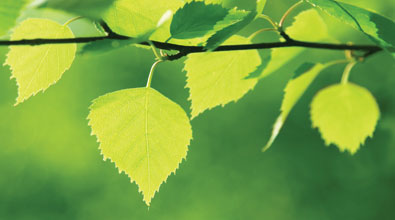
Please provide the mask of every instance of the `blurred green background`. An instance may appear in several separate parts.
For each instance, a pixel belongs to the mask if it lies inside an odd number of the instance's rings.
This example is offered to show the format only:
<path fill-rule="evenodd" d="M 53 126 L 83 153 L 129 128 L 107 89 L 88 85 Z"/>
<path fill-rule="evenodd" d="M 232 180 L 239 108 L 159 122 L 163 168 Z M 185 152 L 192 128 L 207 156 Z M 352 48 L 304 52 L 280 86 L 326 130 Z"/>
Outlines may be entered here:
<path fill-rule="evenodd" d="M 278 139 L 270 150 L 262 154 L 260 150 L 269 137 L 272 126 L 279 112 L 284 87 L 293 70 L 303 61 L 324 61 L 342 58 L 341 52 L 311 50 L 302 57 L 284 67 L 275 74 L 261 81 L 255 89 L 238 102 L 206 112 L 192 121 L 194 138 L 189 148 L 187 160 L 183 162 L 175 175 L 170 176 L 153 200 L 149 209 L 143 202 L 136 185 L 131 183 L 125 174 L 119 174 L 114 165 L 108 161 L 104 162 L 99 152 L 96 138 L 90 135 L 90 129 L 87 124 L 88 107 L 93 99 L 103 94 L 121 89 L 144 86 L 149 69 L 153 62 L 153 54 L 148 50 L 132 47 L 97 56 L 78 56 L 72 67 L 55 86 L 14 108 L 17 91 L 15 80 L 9 80 L 10 70 L 5 66 L 0 66 L 0 219 L 217 219 L 321 219 L 395 219 L 395 70 L 395 66 L 391 57 L 383 53 L 371 58 L 353 70 L 351 80 L 369 89 L 376 97 L 380 105 L 382 116 L 373 139 L 369 139 L 355 156 L 339 152 L 335 146 L 326 147 L 317 130 L 312 130 L 308 112 L 312 96 L 321 88 L 340 81 L 343 66 L 335 66 L 325 71 L 294 109 Z M 186 80 L 181 61 L 162 63 L 157 69 L 152 86 L 179 104 L 189 113 L 188 90 L 184 88 Z M 324 15 L 329 27 L 330 33 L 342 42 L 369 43 L 363 35 Z M 347 0 L 352 4 L 371 9 L 394 19 L 395 5 L 392 0 Z M 295 1 L 285 0 L 280 1 L 268 0 L 265 13 L 276 19 Z M 60 12 L 28 10 L 22 17 L 46 17 L 63 22 L 71 17 Z M 71 26 L 76 36 L 87 36 L 97 34 L 86 21 L 77 21 Z M 260 20 L 242 32 L 247 34 L 260 27 L 268 25 Z M 275 34 L 261 34 L 257 41 L 276 41 Z M 3 47 L 0 51 L 0 60 L 4 61 L 7 48 Z"/>

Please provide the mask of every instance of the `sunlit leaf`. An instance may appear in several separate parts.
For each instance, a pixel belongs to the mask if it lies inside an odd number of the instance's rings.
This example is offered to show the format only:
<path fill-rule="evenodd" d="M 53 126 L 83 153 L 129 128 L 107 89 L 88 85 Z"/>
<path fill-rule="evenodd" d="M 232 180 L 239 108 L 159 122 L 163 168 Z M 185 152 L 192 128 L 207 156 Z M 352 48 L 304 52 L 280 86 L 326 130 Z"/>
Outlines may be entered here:
<path fill-rule="evenodd" d="M 0 3 L 0 36 L 5 35 L 9 29 L 13 27 L 15 24 L 16 19 L 19 17 L 21 11 L 25 6 L 29 0 L 1 0 Z"/>
<path fill-rule="evenodd" d="M 306 63 L 299 67 L 299 68 L 296 72 L 294 78 L 288 82 L 284 91 L 285 93 L 282 103 L 281 108 L 281 113 L 274 124 L 272 134 L 268 142 L 263 149 L 263 152 L 270 148 L 273 143 L 278 135 L 281 129 L 289 114 L 293 108 L 305 92 L 321 71 L 329 65 L 318 64 Z"/>
<path fill-rule="evenodd" d="M 366 89 L 354 84 L 349 83 L 347 84 L 340 84 L 331 86 L 322 90 L 315 96 L 311 106 L 311 117 L 313 126 L 318 128 L 327 145 L 334 144 L 342 151 L 348 150 L 352 154 L 356 153 L 362 143 L 363 145 L 367 137 L 372 137 L 380 114 L 378 105 L 371 93 Z"/>
<path fill-rule="evenodd" d="M 80 52 L 80 54 L 100 54 L 108 52 L 128 46 L 148 41 L 151 35 L 159 28 L 170 19 L 172 15 L 171 11 L 167 11 L 162 17 L 159 21 L 156 27 L 139 36 L 129 39 L 121 40 L 117 40 L 109 39 L 91 42 L 84 45 Z"/>
<path fill-rule="evenodd" d="M 40 91 L 44 91 L 51 85 L 57 82 L 65 71 L 69 69 L 75 57 L 76 49 L 76 44 L 48 44 L 50 45 L 30 46 L 11 46 L 5 63 L 11 67 L 12 73 L 12 78 L 16 79 L 18 86 L 18 96 L 16 104 L 23 102 L 26 99 Z M 46 19 L 27 19 L 14 29 L 12 36 L 11 35 L 12 40 L 46 38 L 51 38 L 55 39 L 60 38 L 75 38 L 72 32 L 68 27 Z"/>
<path fill-rule="evenodd" d="M 264 8 L 266 4 L 266 0 L 257 0 L 256 7 L 256 11 L 258 15 L 262 13 Z"/>
<path fill-rule="evenodd" d="M 235 7 L 242 10 L 253 11 L 257 12 L 258 13 L 262 13 L 262 11 L 265 5 L 266 1 L 267 0 L 222 0 L 224 7 L 229 8 L 235 8 Z"/>
<path fill-rule="evenodd" d="M 62 10 L 76 14 L 94 19 L 101 19 L 104 12 L 113 4 L 115 0 L 47 0 L 47 4 L 44 6 L 49 7 L 50 7 Z"/>
<path fill-rule="evenodd" d="M 247 50 L 245 51 L 219 52 L 195 54 L 190 54 L 185 62 L 185 69 L 187 72 L 187 86 L 190 90 L 190 96 L 189 98 L 192 102 L 192 118 L 209 109 L 219 105 L 224 105 L 232 101 L 236 101 L 242 97 L 257 84 L 257 79 L 244 80 L 244 78 L 254 71 L 256 67 L 261 64 L 261 60 L 259 54 L 256 50 Z M 240 36 L 234 36 L 225 43 L 230 44 L 246 44 L 251 43 L 248 39 Z"/>
<path fill-rule="evenodd" d="M 120 172 L 125 172 L 130 178 L 133 183 L 134 180 L 143 194 L 146 205 L 150 205 L 151 200 L 159 189 L 160 185 L 165 182 L 169 175 L 175 172 L 182 160 L 186 157 L 189 143 L 192 138 L 192 132 L 190 123 L 186 114 L 182 108 L 152 88 L 135 88 L 131 89 L 122 90 L 107 94 L 96 99 L 90 108 L 91 110 L 88 117 L 92 132 L 97 136 L 104 159 L 109 159 L 114 162 Z"/>
<path fill-rule="evenodd" d="M 223 5 L 226 0 L 183 0 L 187 3 L 196 2 L 204 2 L 206 4 L 218 4 Z"/>
<path fill-rule="evenodd" d="M 132 37 L 139 36 L 155 28 L 158 22 L 166 11 L 170 10 L 174 12 L 183 5 L 183 0 L 178 0 L 154 1 L 152 0 L 117 0 L 114 5 L 105 15 L 104 20 L 115 33 Z M 170 22 L 168 22 L 153 34 L 152 39 L 164 41 L 170 37 Z"/>
<path fill-rule="evenodd" d="M 391 48 L 393 53 L 395 50 L 395 22 L 383 16 L 366 10 L 355 6 L 340 2 L 332 0 L 305 0 L 314 6 L 345 23 L 364 33 L 373 41 L 385 48 Z"/>

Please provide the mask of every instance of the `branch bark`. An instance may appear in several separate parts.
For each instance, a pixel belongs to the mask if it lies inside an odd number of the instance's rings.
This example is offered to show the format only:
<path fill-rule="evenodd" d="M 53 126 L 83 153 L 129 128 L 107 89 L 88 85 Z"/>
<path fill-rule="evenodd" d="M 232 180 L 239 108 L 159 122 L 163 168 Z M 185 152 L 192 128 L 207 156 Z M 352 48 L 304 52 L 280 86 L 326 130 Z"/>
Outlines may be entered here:
<path fill-rule="evenodd" d="M 301 47 L 317 49 L 336 50 L 347 50 L 364 52 L 363 58 L 365 58 L 383 50 L 382 48 L 375 45 L 360 45 L 340 44 L 322 43 L 302 41 L 294 40 L 284 32 L 279 33 L 286 40 L 283 42 L 259 43 L 255 44 L 227 45 L 220 46 L 214 50 L 214 52 L 223 51 L 231 51 L 259 49 L 266 49 L 290 47 Z M 35 39 L 9 40 L 0 40 L 0 46 L 13 46 L 28 45 L 33 46 L 51 44 L 87 43 L 104 40 L 130 40 L 134 38 L 117 34 L 111 31 L 107 25 L 103 23 L 103 28 L 108 32 L 108 36 L 86 37 L 71 38 L 49 39 L 43 39 L 39 38 Z M 167 56 L 166 60 L 176 60 L 188 55 L 188 54 L 195 53 L 208 52 L 203 46 L 188 46 L 156 41 L 150 41 L 156 48 L 164 50 L 174 50 L 179 52 L 174 55 Z M 150 42 L 142 42 L 138 44 L 149 46 Z"/>

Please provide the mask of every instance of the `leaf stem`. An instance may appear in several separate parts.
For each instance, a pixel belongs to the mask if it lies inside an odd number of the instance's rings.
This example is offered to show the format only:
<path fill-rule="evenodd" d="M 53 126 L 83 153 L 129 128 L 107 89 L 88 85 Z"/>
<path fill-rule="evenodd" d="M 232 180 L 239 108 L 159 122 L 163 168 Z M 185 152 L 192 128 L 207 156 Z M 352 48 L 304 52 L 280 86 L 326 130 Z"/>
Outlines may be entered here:
<path fill-rule="evenodd" d="M 279 27 L 277 23 L 272 20 L 269 16 L 263 14 L 259 14 L 261 15 L 258 15 L 258 17 L 266 20 L 274 27 L 272 28 L 278 29 L 278 27 Z"/>
<path fill-rule="evenodd" d="M 72 18 L 65 22 L 63 26 L 67 26 L 71 23 L 80 19 L 84 17 L 80 16 L 77 16 L 77 17 Z"/>
<path fill-rule="evenodd" d="M 349 60 L 344 59 L 342 60 L 335 60 L 327 63 L 328 68 L 329 67 L 333 65 L 342 64 L 350 62 Z"/>
<path fill-rule="evenodd" d="M 159 63 L 163 62 L 163 60 L 159 60 L 155 62 L 152 66 L 150 70 L 150 71 L 147 82 L 146 87 L 146 88 L 150 88 L 151 86 L 151 84 L 154 72 L 156 68 Z"/>
<path fill-rule="evenodd" d="M 343 84 L 347 84 L 350 76 L 350 73 L 353 68 L 358 62 L 357 61 L 353 61 L 349 63 L 346 67 L 342 76 L 341 83 Z"/>
<path fill-rule="evenodd" d="M 293 11 L 299 6 L 303 3 L 305 2 L 302 1 L 300 1 L 298 2 L 293 5 L 285 12 L 280 21 L 278 27 L 279 25 L 279 29 L 282 30 L 284 23 L 287 18 L 291 13 Z"/>
<path fill-rule="evenodd" d="M 154 44 L 150 41 L 147 43 L 149 43 L 154 54 L 157 60 L 162 61 L 163 61 L 163 59 L 161 55 L 159 55 Z"/>
<path fill-rule="evenodd" d="M 273 31 L 278 32 L 278 30 L 274 28 L 263 28 L 265 29 L 261 29 L 255 32 L 248 37 L 250 41 L 251 40 L 254 39 L 257 35 L 263 32 Z"/>

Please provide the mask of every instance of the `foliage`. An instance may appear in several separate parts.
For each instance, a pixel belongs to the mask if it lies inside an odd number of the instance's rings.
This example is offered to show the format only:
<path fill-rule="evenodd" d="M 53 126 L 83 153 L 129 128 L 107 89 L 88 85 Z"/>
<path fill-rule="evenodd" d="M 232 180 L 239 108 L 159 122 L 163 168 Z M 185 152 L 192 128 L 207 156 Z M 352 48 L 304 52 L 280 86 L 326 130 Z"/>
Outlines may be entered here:
<path fill-rule="evenodd" d="M 192 137 L 192 132 L 188 117 L 182 108 L 152 88 L 136 88 L 134 89 L 122 90 L 102 96 L 95 100 L 90 108 L 89 120 L 92 131 L 97 137 L 99 142 L 101 143 L 100 148 L 104 157 L 114 161 L 120 172 L 125 171 L 133 182 L 134 181 L 139 185 L 139 189 L 144 195 L 144 200 L 149 206 L 152 198 L 162 182 L 166 181 L 167 177 L 177 169 L 179 164 L 186 156 L 189 143 Z"/>
<path fill-rule="evenodd" d="M 324 89 L 317 94 L 311 105 L 311 118 L 313 123 L 313 127 L 318 127 L 327 145 L 333 143 L 337 145 L 341 151 L 349 150 L 351 154 L 355 154 L 359 148 L 361 144 L 363 144 L 368 136 L 372 137 L 379 117 L 379 107 L 371 93 L 364 88 L 350 83 L 338 84 Z"/>
<path fill-rule="evenodd" d="M 289 81 L 286 86 L 284 91 L 285 93 L 282 103 L 281 108 L 281 114 L 277 119 L 273 129 L 271 137 L 266 145 L 263 150 L 267 150 L 273 143 L 280 131 L 285 121 L 292 109 L 301 97 L 305 92 L 321 71 L 330 65 L 316 64 L 309 63 L 305 63 L 297 69 L 294 78 Z"/>
<path fill-rule="evenodd" d="M 87 17 L 94 19 L 99 19 L 101 18 L 103 13 L 113 4 L 115 0 L 66 0 L 68 1 L 60 0 L 46 0 L 44 4 L 45 4 L 45 7 L 49 7 L 61 10 Z M 91 6 L 94 5 L 94 7 Z"/>
<path fill-rule="evenodd" d="M 335 1 L 319 0 L 305 0 L 314 6 L 327 13 L 335 18 L 340 20 L 344 23 L 349 25 L 358 30 L 362 32 L 369 37 L 372 41 L 385 48 L 392 52 L 395 52 L 395 22 L 381 15 L 359 8 L 355 6 Z"/>
<path fill-rule="evenodd" d="M 309 41 L 320 41 L 329 38 L 328 30 L 325 23 L 319 14 L 315 10 L 311 9 L 302 12 L 295 17 L 295 20 L 291 26 L 287 27 L 286 32 L 289 36 L 295 39 L 305 39 Z M 260 74 L 254 77 L 262 78 L 266 77 L 270 75 L 299 55 L 303 53 L 307 48 L 297 47 L 295 48 L 275 48 L 271 50 L 271 56 L 269 62 L 262 72 L 258 73 Z"/>
<path fill-rule="evenodd" d="M 185 69 L 187 73 L 187 86 L 190 90 L 190 99 L 192 103 L 191 108 L 192 108 L 191 117 L 194 118 L 206 110 L 213 108 L 219 105 L 225 106 L 224 105 L 232 101 L 236 101 L 246 94 L 250 90 L 254 88 L 258 80 L 256 79 L 244 79 L 248 74 L 252 72 L 261 64 L 261 60 L 257 51 L 236 51 L 232 52 L 226 52 L 195 54 L 188 55 L 187 59 L 185 62 Z M 247 44 L 251 42 L 247 39 L 239 36 L 235 36 L 227 41 L 228 44 Z"/>
<path fill-rule="evenodd" d="M 9 65 L 12 70 L 12 78 L 16 78 L 18 86 L 18 96 L 16 104 L 18 104 L 22 102 L 38 92 L 46 90 L 51 85 L 57 82 L 66 70 L 70 68 L 75 57 L 77 47 L 76 44 L 69 44 L 67 45 L 43 45 L 35 47 L 27 46 L 15 46 L 10 48 L 5 64 Z M 14 40 L 23 39 L 46 38 L 54 39 L 61 38 L 73 38 L 74 36 L 70 29 L 67 26 L 58 24 L 52 21 L 43 19 L 28 19 L 21 23 L 14 31 L 11 37 Z"/>
<path fill-rule="evenodd" d="M 11 46 L 5 64 L 10 66 L 18 85 L 18 96 L 16 105 L 57 82 L 73 63 L 77 49 L 76 43 L 82 39 L 85 44 L 80 53 L 101 53 L 125 46 L 139 44 L 152 47 L 156 60 L 150 72 L 146 87 L 121 90 L 106 94 L 93 101 L 88 118 L 93 134 L 97 136 L 103 156 L 114 162 L 120 172 L 124 171 L 139 187 L 148 206 L 162 183 L 175 171 L 186 156 L 192 133 L 190 121 L 209 109 L 238 100 L 255 87 L 259 80 L 273 74 L 282 67 L 305 52 L 308 47 L 342 50 L 347 52 L 344 60 L 302 65 L 287 83 L 280 114 L 273 128 L 272 135 L 264 149 L 268 149 L 273 143 L 294 106 L 323 70 L 335 64 L 348 63 L 341 83 L 321 90 L 314 98 L 311 105 L 311 117 L 314 127 L 318 128 L 326 144 L 334 144 L 342 151 L 347 150 L 354 155 L 368 137 L 372 137 L 380 114 L 377 102 L 368 90 L 348 81 L 352 67 L 359 62 L 382 50 L 394 52 L 394 22 L 382 16 L 354 6 L 333 1 L 309 0 L 304 1 L 364 33 L 380 47 L 359 47 L 351 52 L 353 46 L 318 43 L 330 38 L 325 22 L 315 8 L 305 10 L 296 15 L 293 24 L 286 29 L 282 24 L 299 2 L 285 14 L 279 23 L 273 22 L 271 18 L 262 14 L 266 1 L 255 0 L 253 9 L 242 9 L 238 7 L 229 7 L 228 1 L 186 1 L 178 0 L 156 1 L 137 0 L 95 1 L 98 6 L 88 10 L 81 10 L 82 5 L 90 5 L 92 1 L 71 1 L 64 5 L 55 0 L 50 0 L 40 7 L 51 7 L 77 14 L 96 21 L 103 17 L 103 35 L 92 39 L 92 43 L 85 38 L 75 38 L 68 24 L 80 18 L 72 19 L 63 25 L 47 19 L 29 18 L 18 25 L 13 31 L 11 42 L 31 42 L 37 39 L 64 39 L 76 42 L 61 42 L 32 46 L 28 43 Z M 185 57 L 186 72 L 191 104 L 191 115 L 190 119 L 181 107 L 151 87 L 151 81 L 157 64 Z M 273 31 L 279 35 L 280 42 L 272 47 L 270 59 L 263 60 L 256 48 L 250 48 L 253 39 L 260 31 Z M 16 3 L 7 1 L 0 3 L 0 12 L 7 11 L 9 5 L 14 6 L 9 14 L 1 15 L 8 22 L 0 26 L 0 36 L 11 28 L 26 2 L 21 0 Z M 271 29 L 261 29 L 247 37 L 240 35 L 253 22 L 263 18 L 272 24 Z"/>

